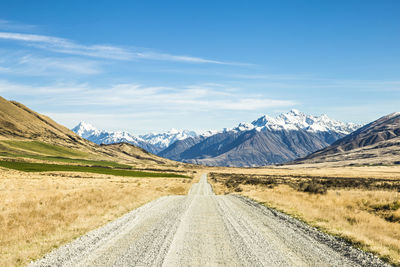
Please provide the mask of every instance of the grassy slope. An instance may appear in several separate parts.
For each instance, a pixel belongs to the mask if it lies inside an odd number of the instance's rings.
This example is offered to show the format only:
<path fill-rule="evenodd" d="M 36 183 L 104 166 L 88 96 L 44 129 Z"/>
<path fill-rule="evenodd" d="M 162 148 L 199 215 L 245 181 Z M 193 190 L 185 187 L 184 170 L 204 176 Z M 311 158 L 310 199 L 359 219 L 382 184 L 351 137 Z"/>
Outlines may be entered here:
<path fill-rule="evenodd" d="M 128 177 L 171 177 L 190 178 L 187 176 L 169 173 L 146 172 L 115 169 L 107 167 L 88 166 L 68 165 L 53 164 L 43 163 L 19 162 L 15 161 L 0 161 L 0 166 L 11 169 L 27 172 L 43 172 L 54 171 L 77 172 L 83 172 L 112 175 Z"/>
<path fill-rule="evenodd" d="M 46 166 L 52 171 L 58 170 L 61 171 L 74 171 L 110 174 L 122 176 L 131 175 L 131 173 L 118 172 L 101 169 L 97 167 L 104 167 L 122 169 L 128 170 L 137 167 L 143 166 L 143 162 L 147 162 L 147 169 L 152 170 L 159 169 L 161 171 L 170 165 L 167 160 L 164 161 L 159 158 L 131 145 L 124 144 L 125 150 L 120 150 L 120 146 L 108 146 L 105 148 L 112 152 L 116 150 L 117 156 L 113 157 L 102 155 L 98 155 L 94 152 L 90 153 L 76 149 L 65 147 L 58 145 L 50 144 L 39 141 L 5 140 L 0 140 L 0 156 L 9 161 L 24 161 L 40 163 L 57 163 L 55 164 L 66 163 L 69 165 L 79 165 L 80 167 L 55 166 L 39 165 L 33 166 L 17 164 L 7 164 L 2 166 L 24 171 L 31 169 L 37 171 L 46 171 Z M 124 161 L 130 164 L 125 164 L 114 161 L 120 153 L 126 157 Z M 172 168 L 168 168 L 173 172 Z M 161 166 L 165 168 L 158 168 Z"/>
<path fill-rule="evenodd" d="M 22 141 L 6 140 L 2 140 L 1 143 L 15 150 L 23 151 L 27 153 L 32 153 L 46 155 L 50 156 L 69 157 L 76 157 L 85 158 L 89 156 L 89 153 L 80 151 L 76 149 L 67 148 L 58 145 L 54 145 L 38 141 Z"/>

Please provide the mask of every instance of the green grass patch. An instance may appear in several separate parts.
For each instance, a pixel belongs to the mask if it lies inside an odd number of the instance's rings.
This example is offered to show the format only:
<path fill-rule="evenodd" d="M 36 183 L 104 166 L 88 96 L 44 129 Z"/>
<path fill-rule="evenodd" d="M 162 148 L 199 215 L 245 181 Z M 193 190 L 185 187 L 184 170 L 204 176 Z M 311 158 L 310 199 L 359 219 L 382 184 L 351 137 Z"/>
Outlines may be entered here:
<path fill-rule="evenodd" d="M 90 154 L 81 151 L 60 146 L 48 144 L 43 142 L 35 141 L 23 141 L 3 140 L 2 143 L 12 148 L 32 152 L 49 156 L 64 157 L 86 157 Z"/>
<path fill-rule="evenodd" d="M 74 163 L 94 166 L 111 167 L 125 169 L 132 169 L 132 166 L 115 162 L 111 161 L 99 160 L 93 160 L 79 159 L 62 157 L 50 156 L 35 155 L 29 154 L 23 154 L 4 152 L 0 152 L 0 156 L 8 157 L 13 158 L 28 158 L 42 160 L 52 162 Z"/>
<path fill-rule="evenodd" d="M 16 170 L 27 172 L 38 172 L 57 171 L 80 172 L 85 172 L 111 175 L 129 177 L 165 177 L 190 178 L 187 176 L 170 173 L 166 173 L 146 172 L 125 170 L 108 168 L 109 167 L 92 167 L 86 166 L 68 165 L 64 165 L 41 163 L 15 162 L 14 161 L 0 161 L 0 167 L 3 167 Z"/>
<path fill-rule="evenodd" d="M 77 150 L 71 149 L 36 141 L 15 141 L 7 140 L 5 141 L 0 141 L 0 156 L 15 158 L 28 158 L 54 162 L 75 163 L 95 166 L 110 167 L 126 169 L 131 169 L 132 166 L 111 161 L 101 160 L 94 160 L 82 159 L 82 157 L 86 157 L 90 154 Z"/>

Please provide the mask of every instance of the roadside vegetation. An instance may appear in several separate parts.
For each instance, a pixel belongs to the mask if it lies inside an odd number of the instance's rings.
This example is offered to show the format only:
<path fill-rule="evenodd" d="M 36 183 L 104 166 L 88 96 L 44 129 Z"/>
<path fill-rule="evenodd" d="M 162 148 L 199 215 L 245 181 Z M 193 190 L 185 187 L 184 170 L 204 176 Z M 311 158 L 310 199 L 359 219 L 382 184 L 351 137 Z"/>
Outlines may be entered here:
<path fill-rule="evenodd" d="M 111 175 L 84 173 L 45 173 L 23 172 L 1 169 L 0 186 L 0 266 L 24 266 L 32 260 L 39 258 L 53 249 L 74 239 L 148 202 L 165 195 L 187 194 L 192 182 L 189 178 L 162 178 L 154 177 L 150 178 L 120 177 Z"/>
<path fill-rule="evenodd" d="M 270 207 L 275 208 L 302 220 L 324 231 L 345 239 L 364 250 L 375 253 L 384 259 L 396 265 L 400 265 L 400 179 L 393 178 L 387 179 L 371 177 L 366 178 L 344 177 L 337 177 L 337 172 L 333 177 L 328 171 L 325 176 L 315 175 L 309 176 L 305 175 L 263 174 L 254 175 L 248 174 L 220 173 L 210 173 L 210 180 L 217 194 L 240 193 Z"/>

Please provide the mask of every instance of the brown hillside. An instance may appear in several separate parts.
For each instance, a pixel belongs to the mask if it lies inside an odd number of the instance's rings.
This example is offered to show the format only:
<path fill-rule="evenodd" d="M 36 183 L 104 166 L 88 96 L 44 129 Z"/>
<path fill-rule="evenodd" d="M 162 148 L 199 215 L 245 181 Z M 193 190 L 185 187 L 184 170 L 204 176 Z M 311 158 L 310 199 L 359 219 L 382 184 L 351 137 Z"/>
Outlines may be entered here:
<path fill-rule="evenodd" d="M 15 153 L 27 153 L 41 154 L 41 152 L 27 150 L 9 143 L 4 143 L 8 140 L 17 141 L 37 141 L 66 148 L 78 150 L 85 153 L 85 158 L 118 161 L 139 165 L 144 168 L 148 167 L 173 165 L 178 166 L 185 165 L 177 162 L 159 157 L 147 152 L 142 149 L 130 144 L 117 144 L 101 146 L 82 138 L 67 128 L 57 123 L 50 118 L 32 110 L 20 103 L 13 101 L 8 101 L 0 96 L 0 140 L 3 140 L 0 146 L 5 152 L 11 151 Z"/>
<path fill-rule="evenodd" d="M 7 139 L 25 139 L 42 141 L 55 144 L 69 145 L 77 147 L 82 146 L 91 146 L 91 144 L 74 133 L 67 128 L 59 124 L 58 124 L 48 117 L 35 112 L 20 103 L 13 101 L 8 101 L 0 96 L 0 136 Z"/>
<path fill-rule="evenodd" d="M 392 113 L 368 124 L 354 132 L 337 141 L 330 146 L 314 153 L 304 158 L 297 161 L 299 163 L 314 163 L 333 162 L 343 164 L 400 164 L 400 113 Z"/>

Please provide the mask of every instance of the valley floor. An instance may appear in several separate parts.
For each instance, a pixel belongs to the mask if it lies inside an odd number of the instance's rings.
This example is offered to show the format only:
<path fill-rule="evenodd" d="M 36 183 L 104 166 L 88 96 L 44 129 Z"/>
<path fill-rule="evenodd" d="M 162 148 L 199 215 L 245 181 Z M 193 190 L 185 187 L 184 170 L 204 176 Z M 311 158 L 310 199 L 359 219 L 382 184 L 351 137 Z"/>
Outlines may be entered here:
<path fill-rule="evenodd" d="M 208 258 L 197 258 L 198 262 L 217 261 L 229 254 L 233 264 L 246 263 L 246 259 L 235 258 L 236 253 L 254 253 L 262 263 L 264 256 L 257 255 L 259 248 L 251 247 L 252 239 L 245 235 L 248 230 L 253 237 L 265 234 L 261 221 L 268 220 L 270 225 L 276 225 L 268 217 L 272 213 L 285 220 L 289 218 L 273 209 L 279 210 L 333 235 L 341 237 L 349 241 L 355 246 L 371 252 L 392 263 L 400 265 L 400 166 L 336 167 L 315 166 L 287 166 L 267 168 L 213 168 L 190 165 L 190 172 L 197 170 L 196 179 L 178 178 L 152 178 L 126 177 L 80 172 L 62 172 L 54 171 L 42 173 L 24 172 L 2 168 L 0 174 L 0 266 L 21 266 L 41 257 L 55 248 L 64 245 L 72 240 L 129 212 L 136 214 L 133 210 L 160 197 L 166 196 L 171 205 L 162 206 L 162 213 L 179 206 L 175 219 L 170 219 L 171 227 L 164 232 L 166 240 L 158 245 L 169 246 L 165 260 L 172 264 L 182 261 L 189 264 L 201 252 L 200 245 L 220 238 L 225 252 L 211 246 L 206 248 Z M 199 173 L 207 173 L 216 196 L 205 182 L 192 186 L 200 177 Z M 178 256 L 180 250 L 186 250 L 178 244 L 191 244 L 195 250 L 186 252 L 185 257 Z M 284 248 L 279 237 L 269 233 L 268 237 L 279 248 Z M 262 203 L 264 207 L 238 196 L 224 194 L 240 194 Z M 279 263 L 290 263 L 292 259 L 272 256 Z M 299 263 L 307 257 L 296 254 Z M 218 228 L 213 229 L 209 223 L 210 219 Z M 250 222 L 254 223 L 253 227 L 243 227 Z M 295 220 L 295 227 L 304 226 Z M 228 240 L 227 234 L 237 241 Z M 290 230 L 275 228 L 279 232 Z M 260 244 L 266 244 L 261 237 Z"/>

